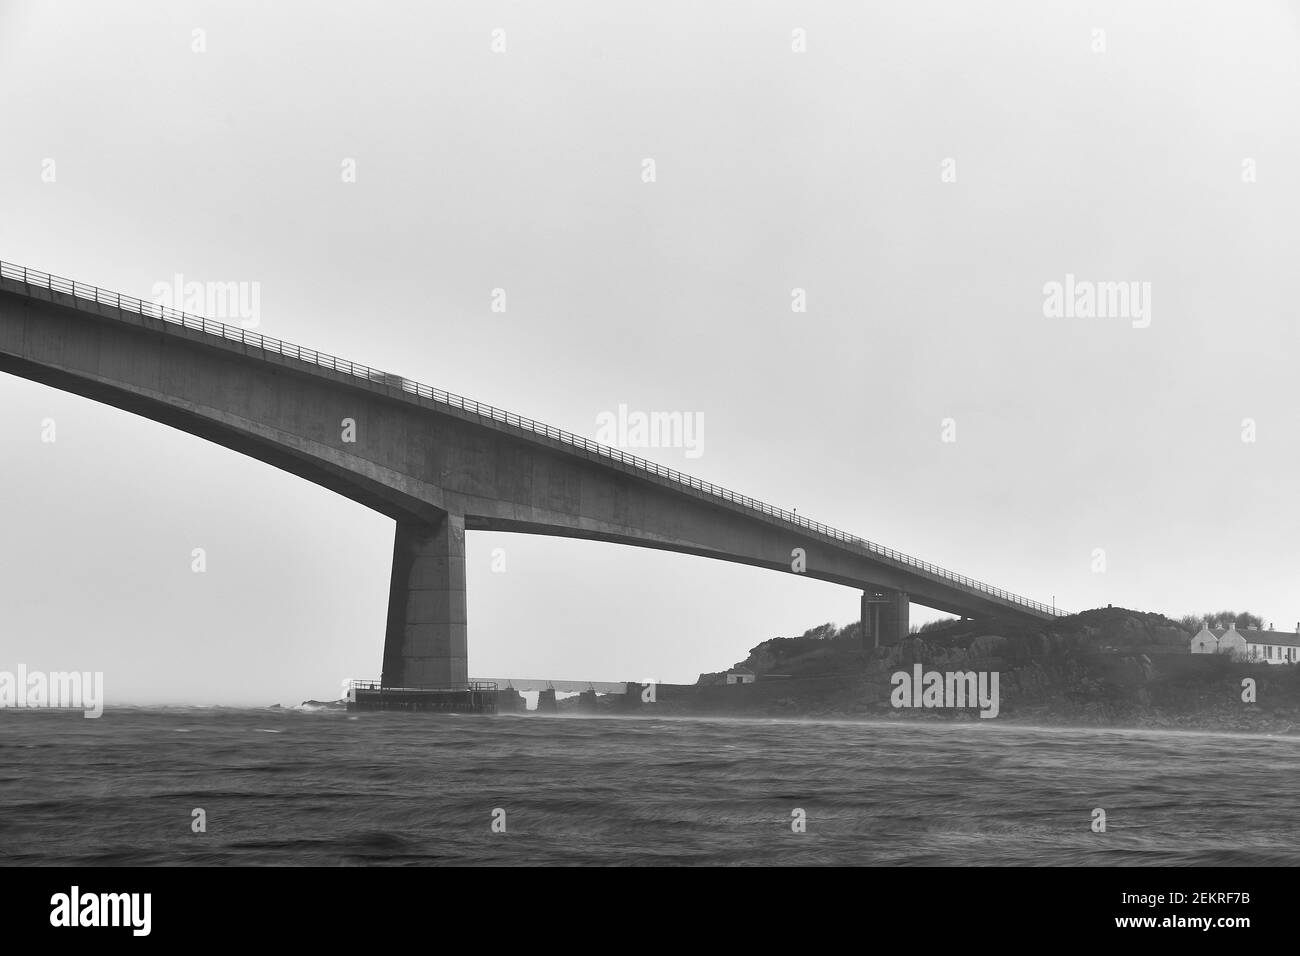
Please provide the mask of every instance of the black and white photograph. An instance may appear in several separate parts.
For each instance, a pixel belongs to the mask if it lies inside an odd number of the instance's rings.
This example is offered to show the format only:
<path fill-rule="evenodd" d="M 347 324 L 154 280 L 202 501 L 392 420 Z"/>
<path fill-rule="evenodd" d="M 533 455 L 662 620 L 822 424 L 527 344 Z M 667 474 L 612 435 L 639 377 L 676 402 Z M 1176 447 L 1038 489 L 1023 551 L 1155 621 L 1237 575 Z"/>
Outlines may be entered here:
<path fill-rule="evenodd" d="M 668 886 L 736 938 L 757 931 L 738 901 L 861 893 L 871 917 L 926 920 L 939 897 L 977 908 L 1017 899 L 1067 938 L 1203 940 L 1227 951 L 1286 925 L 1285 869 L 1300 865 L 1300 354 L 1300 4 L 1292 0 L 754 0 L 274 0 L 0 0 L 0 886 L 4 923 L 67 943 L 211 943 L 205 920 L 312 910 L 386 948 L 410 915 L 493 930 L 512 908 L 470 911 L 488 884 L 564 894 L 546 913 L 578 919 Z M 856 891 L 803 876 L 850 867 Z M 967 932 L 952 919 L 929 928 L 936 946 Z M 260 940 L 305 942 L 281 925 Z"/>

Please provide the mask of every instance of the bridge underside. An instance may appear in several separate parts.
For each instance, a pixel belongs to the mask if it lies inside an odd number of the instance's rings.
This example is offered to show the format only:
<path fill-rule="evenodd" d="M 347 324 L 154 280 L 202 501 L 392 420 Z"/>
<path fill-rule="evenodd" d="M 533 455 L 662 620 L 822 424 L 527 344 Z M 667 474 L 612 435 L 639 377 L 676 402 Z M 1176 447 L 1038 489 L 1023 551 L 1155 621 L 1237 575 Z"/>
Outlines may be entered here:
<path fill-rule="evenodd" d="M 964 616 L 1043 620 L 1051 616 L 989 591 L 981 592 L 835 538 L 586 448 L 552 430 L 539 432 L 472 409 L 412 394 L 404 380 L 387 374 L 342 369 L 267 348 L 257 335 L 246 341 L 168 323 L 145 315 L 0 277 L 0 370 L 123 409 L 218 443 L 328 488 L 394 518 L 396 527 L 383 656 L 383 683 L 388 686 L 449 686 L 468 680 L 465 550 L 466 529 L 557 535 L 668 550 L 815 578 L 862 590 L 862 639 L 872 644 L 893 644 L 907 635 L 909 602 Z M 791 556 L 802 552 L 806 565 L 795 573 Z"/>
<path fill-rule="evenodd" d="M 382 685 L 389 687 L 446 687 L 468 682 L 468 642 L 465 550 L 466 517 L 445 513 L 432 523 L 399 520 L 396 527 L 388 615 L 383 657 Z M 910 633 L 910 597 L 905 592 L 868 585 L 861 598 L 861 637 L 864 648 L 897 644 Z"/>

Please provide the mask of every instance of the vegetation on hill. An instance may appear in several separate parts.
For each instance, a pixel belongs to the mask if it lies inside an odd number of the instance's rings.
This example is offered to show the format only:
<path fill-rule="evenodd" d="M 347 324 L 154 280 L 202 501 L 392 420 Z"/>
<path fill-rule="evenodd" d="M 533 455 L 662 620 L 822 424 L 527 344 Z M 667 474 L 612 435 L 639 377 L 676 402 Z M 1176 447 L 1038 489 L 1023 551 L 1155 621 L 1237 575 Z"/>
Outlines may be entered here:
<path fill-rule="evenodd" d="M 889 705 L 890 676 L 917 663 L 941 671 L 988 671 L 1000 674 L 1001 719 L 1048 723 L 1300 732 L 1300 666 L 1239 662 L 1217 655 L 1191 655 L 1188 645 L 1195 628 L 1157 613 L 1110 607 L 1091 610 L 1040 624 L 953 620 L 934 623 L 893 647 L 863 648 L 857 622 L 841 627 L 825 623 L 796 637 L 771 639 L 758 644 L 736 666 L 756 673 L 759 683 L 741 689 L 734 699 L 749 714 L 834 717 L 906 717 L 975 719 L 974 713 L 932 709 L 900 712 Z M 1241 628 L 1260 619 L 1247 613 L 1224 612 L 1209 618 L 1236 621 Z M 705 688 L 725 683 L 724 672 L 700 675 L 699 685 Z M 1255 681 L 1256 701 L 1243 700 L 1243 679 Z"/>
<path fill-rule="evenodd" d="M 1261 629 L 1265 627 L 1264 620 L 1259 616 L 1248 612 L 1221 611 L 1200 615 L 1185 615 L 1178 621 L 1182 626 L 1193 633 L 1199 632 L 1204 621 L 1212 628 L 1225 628 L 1231 623 L 1235 623 L 1239 630 L 1244 630 L 1251 626 Z"/>

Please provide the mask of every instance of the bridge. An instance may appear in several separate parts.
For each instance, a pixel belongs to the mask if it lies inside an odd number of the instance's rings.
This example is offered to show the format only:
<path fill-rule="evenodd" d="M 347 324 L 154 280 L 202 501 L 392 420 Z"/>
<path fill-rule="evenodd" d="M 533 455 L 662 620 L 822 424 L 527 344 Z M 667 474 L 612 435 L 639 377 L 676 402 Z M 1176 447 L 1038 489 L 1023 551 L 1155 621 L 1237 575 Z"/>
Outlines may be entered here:
<path fill-rule="evenodd" d="M 0 370 L 149 418 L 270 464 L 381 512 L 396 522 L 382 673 L 384 686 L 450 686 L 468 682 L 465 532 L 480 530 L 556 535 L 659 549 L 792 573 L 801 550 L 804 576 L 860 589 L 863 641 L 895 643 L 908 634 L 910 602 L 962 616 L 1041 621 L 1058 617 L 1057 609 L 551 426 L 392 374 L 215 321 L 9 263 L 0 261 Z"/>

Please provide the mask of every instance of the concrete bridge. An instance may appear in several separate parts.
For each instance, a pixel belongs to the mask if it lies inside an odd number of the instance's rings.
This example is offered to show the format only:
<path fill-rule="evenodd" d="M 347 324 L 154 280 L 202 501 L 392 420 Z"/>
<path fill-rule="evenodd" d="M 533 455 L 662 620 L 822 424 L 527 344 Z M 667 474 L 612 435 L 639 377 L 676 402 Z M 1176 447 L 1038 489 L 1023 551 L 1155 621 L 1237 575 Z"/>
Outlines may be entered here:
<path fill-rule="evenodd" d="M 196 435 L 321 485 L 395 519 L 396 527 L 382 676 L 385 686 L 451 686 L 467 682 L 465 531 L 488 530 L 556 535 L 661 549 L 791 573 L 798 548 L 805 554 L 805 576 L 860 589 L 864 641 L 892 644 L 908 634 L 909 602 L 969 617 L 1047 620 L 1057 615 L 1054 608 L 541 423 L 384 372 L 227 325 L 8 263 L 0 263 L 0 370 L 107 404 Z"/>

